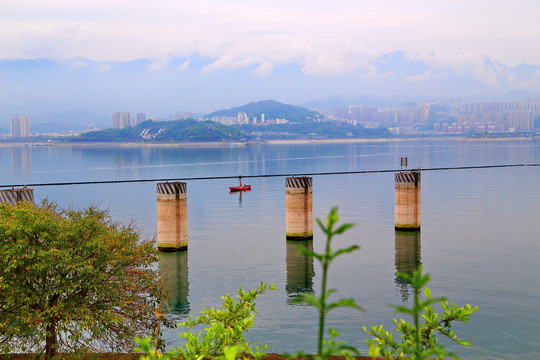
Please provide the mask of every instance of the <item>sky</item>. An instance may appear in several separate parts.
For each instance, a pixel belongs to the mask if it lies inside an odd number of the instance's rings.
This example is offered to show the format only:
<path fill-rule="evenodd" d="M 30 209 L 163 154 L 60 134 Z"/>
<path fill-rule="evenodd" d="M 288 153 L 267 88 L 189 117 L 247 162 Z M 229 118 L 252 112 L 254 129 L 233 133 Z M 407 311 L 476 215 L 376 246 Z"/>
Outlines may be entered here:
<path fill-rule="evenodd" d="M 267 98 L 296 103 L 332 96 L 356 95 L 371 96 L 399 95 L 462 96 L 488 94 L 521 89 L 540 94 L 540 2 L 525 0 L 455 0 L 451 1 L 415 0 L 401 1 L 393 0 L 200 0 L 194 1 L 174 0 L 94 0 L 90 1 L 40 0 L 0 0 L 0 84 L 0 94 L 9 97 L 9 104 L 2 104 L 7 111 L 27 111 L 33 109 L 61 108 L 98 109 L 105 112 L 117 107 L 145 107 L 151 112 L 210 111 Z M 52 93 L 43 83 L 55 83 Z M 84 94 L 85 100 L 74 97 L 79 92 Z M 116 96 L 110 87 L 119 87 Z M 139 96 L 132 87 L 139 88 Z"/>

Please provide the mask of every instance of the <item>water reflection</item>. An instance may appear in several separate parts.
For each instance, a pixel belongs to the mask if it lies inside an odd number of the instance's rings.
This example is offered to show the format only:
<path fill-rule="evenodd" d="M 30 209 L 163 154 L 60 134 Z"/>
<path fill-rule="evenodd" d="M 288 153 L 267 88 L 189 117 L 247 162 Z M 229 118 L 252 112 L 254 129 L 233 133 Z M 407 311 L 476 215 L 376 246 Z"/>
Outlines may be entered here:
<path fill-rule="evenodd" d="M 239 207 L 242 207 L 242 197 L 244 192 L 247 192 L 252 190 L 250 189 L 246 190 L 236 191 L 229 191 L 230 195 L 238 195 L 238 203 Z"/>
<path fill-rule="evenodd" d="M 396 272 L 402 272 L 411 275 L 414 270 L 421 264 L 421 240 L 420 231 L 395 231 L 395 262 Z M 400 277 L 396 276 L 395 281 L 399 292 L 400 292 L 402 301 L 407 302 L 409 298 L 409 291 L 411 290 L 408 284 Z"/>
<path fill-rule="evenodd" d="M 31 169 L 31 164 L 32 152 L 31 154 L 32 149 L 27 147 L 13 147 L 12 150 L 12 164 L 14 172 L 20 172 L 29 173 Z"/>
<path fill-rule="evenodd" d="M 302 254 L 299 253 L 297 246 L 304 246 L 309 250 L 313 251 L 313 240 L 308 240 L 298 241 L 286 240 L 286 268 L 287 272 L 286 287 L 287 296 L 289 300 L 293 299 L 300 293 L 313 293 L 313 278 L 315 274 L 313 263 L 313 257 Z"/>
<path fill-rule="evenodd" d="M 188 315 L 190 310 L 190 304 L 188 300 L 189 291 L 188 268 L 188 251 L 181 251 L 179 252 L 160 252 L 158 263 L 160 279 L 165 290 L 169 292 L 168 304 L 170 308 L 170 314 Z"/>

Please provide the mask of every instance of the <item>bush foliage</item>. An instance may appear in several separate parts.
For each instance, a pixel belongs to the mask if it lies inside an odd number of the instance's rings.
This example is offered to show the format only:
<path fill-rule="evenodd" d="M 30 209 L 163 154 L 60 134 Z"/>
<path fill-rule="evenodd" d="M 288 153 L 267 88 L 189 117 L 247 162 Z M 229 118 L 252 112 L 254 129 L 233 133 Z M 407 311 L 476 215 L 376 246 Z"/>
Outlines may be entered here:
<path fill-rule="evenodd" d="M 157 254 L 152 241 L 142 241 L 133 225 L 123 226 L 112 222 L 107 212 L 91 206 L 83 210 L 61 209 L 53 203 L 43 201 L 40 205 L 21 203 L 15 206 L 0 204 L 0 314 L 0 352 L 6 353 L 23 352 L 45 353 L 48 359 L 59 352 L 70 352 L 129 351 L 133 348 L 135 336 L 151 333 L 160 325 L 156 313 L 162 293 L 158 275 L 152 267 L 157 262 Z"/>

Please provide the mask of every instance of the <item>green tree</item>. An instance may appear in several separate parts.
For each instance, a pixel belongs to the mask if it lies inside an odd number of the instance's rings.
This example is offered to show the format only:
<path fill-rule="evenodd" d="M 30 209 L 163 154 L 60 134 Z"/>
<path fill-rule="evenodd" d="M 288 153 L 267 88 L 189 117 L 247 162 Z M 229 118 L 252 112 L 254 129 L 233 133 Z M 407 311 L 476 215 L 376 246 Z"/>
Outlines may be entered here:
<path fill-rule="evenodd" d="M 125 351 L 134 348 L 134 336 L 142 336 L 152 332 L 167 321 L 158 312 L 162 292 L 155 266 L 157 254 L 152 241 L 142 241 L 133 224 L 125 226 L 113 222 L 107 212 L 91 206 L 83 210 L 61 209 L 56 204 L 44 201 L 40 205 L 21 203 L 15 206 L 0 203 L 0 313 L 0 352 L 6 353 L 21 352 L 45 353 L 48 359 L 60 352 L 72 352 Z"/>

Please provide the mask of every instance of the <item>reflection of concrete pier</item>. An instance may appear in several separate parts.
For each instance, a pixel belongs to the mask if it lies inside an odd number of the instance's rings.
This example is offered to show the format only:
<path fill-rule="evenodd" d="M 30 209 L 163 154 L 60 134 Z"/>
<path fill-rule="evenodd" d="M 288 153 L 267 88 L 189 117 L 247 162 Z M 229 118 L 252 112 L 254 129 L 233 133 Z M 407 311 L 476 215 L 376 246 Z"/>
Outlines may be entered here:
<path fill-rule="evenodd" d="M 395 231 L 395 262 L 396 272 L 406 273 L 410 275 L 421 263 L 421 242 L 420 231 Z M 395 281 L 404 302 L 408 300 L 409 296 L 409 291 L 408 284 L 401 278 L 396 276 Z"/>
<path fill-rule="evenodd" d="M 295 241 L 286 240 L 286 269 L 287 273 L 286 286 L 287 295 L 291 298 L 298 294 L 306 292 L 309 293 L 313 292 L 313 278 L 315 274 L 312 257 L 299 253 L 297 246 L 304 246 L 309 250 L 313 251 L 313 240 Z"/>
<path fill-rule="evenodd" d="M 190 310 L 190 304 L 188 300 L 189 290 L 188 267 L 188 251 L 183 251 L 181 252 L 160 252 L 159 255 L 158 266 L 160 278 L 163 287 L 169 294 L 167 301 L 170 308 L 170 312 L 174 314 L 184 315 L 188 315 Z"/>

